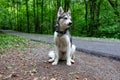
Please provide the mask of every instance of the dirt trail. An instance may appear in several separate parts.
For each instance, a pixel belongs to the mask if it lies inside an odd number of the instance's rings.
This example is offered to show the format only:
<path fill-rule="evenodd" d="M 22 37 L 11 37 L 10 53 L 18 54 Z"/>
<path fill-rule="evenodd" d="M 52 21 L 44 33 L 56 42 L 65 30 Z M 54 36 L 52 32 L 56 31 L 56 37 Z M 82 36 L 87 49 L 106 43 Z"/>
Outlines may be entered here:
<path fill-rule="evenodd" d="M 3 55 L 0 55 L 0 80 L 120 80 L 120 62 L 118 61 L 117 61 L 103 57 L 98 57 L 84 53 L 80 52 L 76 52 L 76 54 L 75 63 L 70 67 L 67 66 L 65 61 L 60 61 L 58 65 L 56 66 L 52 66 L 51 63 L 49 63 L 47 62 L 48 58 L 47 53 L 48 55 L 48 51 L 53 50 L 54 50 L 54 46 L 43 43 L 33 42 L 30 41 L 29 43 L 29 47 L 21 49 L 15 48 L 10 50 L 6 50 Z"/>

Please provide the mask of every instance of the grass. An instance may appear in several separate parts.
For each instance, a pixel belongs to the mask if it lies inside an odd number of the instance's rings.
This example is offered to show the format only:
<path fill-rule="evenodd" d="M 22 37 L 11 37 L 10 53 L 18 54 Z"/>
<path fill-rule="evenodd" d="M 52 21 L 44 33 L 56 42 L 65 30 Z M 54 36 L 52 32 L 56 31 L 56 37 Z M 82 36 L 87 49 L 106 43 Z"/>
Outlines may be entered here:
<path fill-rule="evenodd" d="M 27 46 L 27 40 L 24 39 L 16 36 L 12 36 L 5 34 L 0 34 L 0 53 L 1 55 L 3 51 L 7 49 L 11 49 L 15 47 L 17 47 L 21 48 Z"/>

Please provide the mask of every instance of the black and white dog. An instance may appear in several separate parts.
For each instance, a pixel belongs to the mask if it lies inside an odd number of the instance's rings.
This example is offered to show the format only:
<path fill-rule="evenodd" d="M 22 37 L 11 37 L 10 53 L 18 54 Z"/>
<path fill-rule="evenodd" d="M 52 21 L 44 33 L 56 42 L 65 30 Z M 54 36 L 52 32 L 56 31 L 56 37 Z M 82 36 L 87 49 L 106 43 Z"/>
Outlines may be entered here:
<path fill-rule="evenodd" d="M 71 66 L 71 63 L 74 63 L 74 53 L 76 49 L 76 46 L 72 44 L 72 41 L 71 36 L 68 30 L 72 24 L 71 18 L 71 14 L 70 9 L 68 12 L 64 12 L 61 6 L 58 11 L 57 18 L 56 27 L 56 31 L 54 33 L 54 41 L 56 45 L 57 50 L 56 54 L 54 51 L 50 51 L 48 55 L 51 59 L 49 59 L 49 62 L 53 62 L 52 65 L 57 65 L 59 60 L 66 60 L 67 62 L 66 64 L 69 66 Z"/>

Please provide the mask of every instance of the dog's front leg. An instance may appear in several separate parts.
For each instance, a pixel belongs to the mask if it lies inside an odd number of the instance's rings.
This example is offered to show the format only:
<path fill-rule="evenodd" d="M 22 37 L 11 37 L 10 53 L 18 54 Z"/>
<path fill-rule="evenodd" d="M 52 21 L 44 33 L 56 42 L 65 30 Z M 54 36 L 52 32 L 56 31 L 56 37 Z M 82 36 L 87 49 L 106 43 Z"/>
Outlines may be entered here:
<path fill-rule="evenodd" d="M 59 60 L 59 52 L 57 48 L 57 53 L 55 54 L 55 58 L 53 63 L 51 64 L 53 65 L 57 65 Z"/>
<path fill-rule="evenodd" d="M 68 47 L 67 50 L 67 65 L 70 66 L 71 66 L 71 58 L 70 51 L 70 47 Z"/>

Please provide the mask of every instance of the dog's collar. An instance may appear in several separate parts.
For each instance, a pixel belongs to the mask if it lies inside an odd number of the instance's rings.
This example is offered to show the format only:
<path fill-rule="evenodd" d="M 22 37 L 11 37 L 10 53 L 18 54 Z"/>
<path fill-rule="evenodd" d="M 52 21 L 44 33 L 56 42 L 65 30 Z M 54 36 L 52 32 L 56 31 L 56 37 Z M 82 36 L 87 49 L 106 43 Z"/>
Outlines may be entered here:
<path fill-rule="evenodd" d="M 60 34 L 65 34 L 67 32 L 65 31 L 60 31 L 56 30 L 56 32 L 58 32 Z"/>
<path fill-rule="evenodd" d="M 63 31 L 57 30 L 55 31 L 59 34 L 57 36 L 61 37 L 62 36 L 67 33 L 67 31 L 69 28 L 68 28 Z"/>
<path fill-rule="evenodd" d="M 68 28 L 63 31 L 57 30 L 55 31 L 61 34 L 66 34 L 66 33 L 69 28 Z"/>

